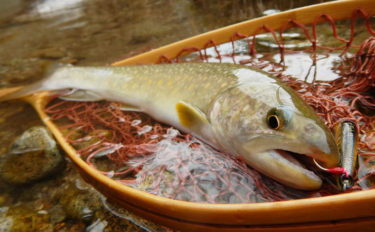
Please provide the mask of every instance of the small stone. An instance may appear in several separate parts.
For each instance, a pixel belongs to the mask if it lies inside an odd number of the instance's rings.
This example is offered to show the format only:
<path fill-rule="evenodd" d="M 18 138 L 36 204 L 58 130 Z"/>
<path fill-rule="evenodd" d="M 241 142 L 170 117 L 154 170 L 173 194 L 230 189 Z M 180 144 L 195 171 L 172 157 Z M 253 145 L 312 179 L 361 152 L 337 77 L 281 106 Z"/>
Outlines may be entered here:
<path fill-rule="evenodd" d="M 44 126 L 37 126 L 29 129 L 14 141 L 9 152 L 0 156 L 0 178 L 4 180 L 4 182 L 15 185 L 28 184 L 46 177 L 56 172 L 62 165 L 64 160 L 60 153 L 56 143 L 52 136 Z"/>
<path fill-rule="evenodd" d="M 101 201 L 96 191 L 81 190 L 77 189 L 74 185 L 70 185 L 61 197 L 59 202 L 69 218 L 75 219 L 88 222 L 92 220 L 95 216 L 95 212 L 101 208 Z"/>
<path fill-rule="evenodd" d="M 10 207 L 7 212 L 7 216 L 12 219 L 12 224 L 11 231 L 25 232 L 32 231 L 44 231 L 48 232 L 53 231 L 53 227 L 52 226 L 49 222 L 49 215 L 47 214 L 39 214 L 32 209 L 29 208 L 23 205 L 19 205 L 19 206 Z"/>
<path fill-rule="evenodd" d="M 0 210 L 0 232 L 8 232 L 12 231 L 13 220 L 12 217 L 6 216 L 8 209 L 8 207 L 1 207 Z"/>
<path fill-rule="evenodd" d="M 104 220 L 101 220 L 97 219 L 93 224 L 89 225 L 86 229 L 87 232 L 106 231 L 105 230 L 108 224 L 108 222 Z"/>
<path fill-rule="evenodd" d="M 52 224 L 56 224 L 61 223 L 66 219 L 66 214 L 63 208 L 59 205 L 54 205 L 49 211 L 50 217 L 50 221 Z"/>
<path fill-rule="evenodd" d="M 66 52 L 60 48 L 47 48 L 38 51 L 33 54 L 32 53 L 32 57 L 37 57 L 45 59 L 58 59 L 62 58 L 66 56 Z"/>
<path fill-rule="evenodd" d="M 100 224 L 106 223 L 106 227 L 102 231 L 132 231 L 136 232 L 151 231 L 166 232 L 170 230 L 135 214 L 112 202 L 105 200 L 104 205 L 107 211 L 103 211 L 103 215 L 101 215 L 100 220 L 98 220 L 87 228 L 97 228 L 98 224 L 100 225 L 98 222 L 102 223 Z"/>

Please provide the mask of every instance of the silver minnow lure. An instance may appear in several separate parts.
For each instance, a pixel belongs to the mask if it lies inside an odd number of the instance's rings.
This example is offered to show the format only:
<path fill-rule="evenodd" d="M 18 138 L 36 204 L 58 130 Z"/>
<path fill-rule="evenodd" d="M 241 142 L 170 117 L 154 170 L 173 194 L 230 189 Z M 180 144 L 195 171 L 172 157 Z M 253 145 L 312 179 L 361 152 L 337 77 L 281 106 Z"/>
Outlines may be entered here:
<path fill-rule="evenodd" d="M 0 100 L 7 100 L 21 97 L 42 90 L 55 90 L 71 88 L 80 90 L 81 96 L 75 96 L 76 100 L 96 100 L 103 99 L 125 103 L 138 110 L 146 113 L 158 120 L 193 134 L 214 146 L 226 152 L 243 157 L 249 165 L 266 175 L 286 185 L 299 189 L 309 190 L 321 188 L 322 181 L 315 173 L 307 169 L 292 156 L 288 152 L 303 154 L 312 158 L 327 167 L 337 166 L 339 159 L 339 153 L 333 135 L 313 111 L 293 90 L 265 72 L 245 66 L 229 64 L 193 63 L 177 64 L 109 67 L 76 67 L 70 66 L 60 67 L 49 73 L 46 78 L 36 83 L 4 97 Z"/>

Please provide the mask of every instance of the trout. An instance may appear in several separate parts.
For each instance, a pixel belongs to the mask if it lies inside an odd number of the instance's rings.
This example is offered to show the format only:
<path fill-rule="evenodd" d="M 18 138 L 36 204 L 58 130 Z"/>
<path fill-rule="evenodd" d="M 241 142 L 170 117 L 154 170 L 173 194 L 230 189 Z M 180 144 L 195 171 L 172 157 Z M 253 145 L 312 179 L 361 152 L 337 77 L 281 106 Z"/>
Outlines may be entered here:
<path fill-rule="evenodd" d="M 317 161 L 326 167 L 336 166 L 339 162 L 339 152 L 333 136 L 329 130 L 315 113 L 294 91 L 279 80 L 264 72 L 247 66 L 230 64 L 196 63 L 182 63 L 175 64 L 127 66 L 81 67 L 70 66 L 58 67 L 48 73 L 44 79 L 1 98 L 0 101 L 18 98 L 44 90 L 52 90 L 71 89 L 78 90 L 64 98 L 73 100 L 94 101 L 102 99 L 124 103 L 132 109 L 146 113 L 157 120 L 194 135 L 218 149 L 236 156 L 240 156 L 253 168 L 285 185 L 298 189 L 307 190 L 312 190 L 320 188 L 323 180 L 298 161 L 295 156 L 304 155 Z"/>

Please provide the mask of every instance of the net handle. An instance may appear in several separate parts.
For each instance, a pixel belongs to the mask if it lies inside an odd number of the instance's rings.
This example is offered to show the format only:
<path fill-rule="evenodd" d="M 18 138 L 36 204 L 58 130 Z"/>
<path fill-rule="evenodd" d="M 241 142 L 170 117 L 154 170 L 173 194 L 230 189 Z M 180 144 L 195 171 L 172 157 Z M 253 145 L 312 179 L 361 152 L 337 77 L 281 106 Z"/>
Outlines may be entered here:
<path fill-rule="evenodd" d="M 193 51 L 213 46 L 213 43 L 209 41 L 214 41 L 219 44 L 231 41 L 232 34 L 242 34 L 247 36 L 251 36 L 257 34 L 268 31 L 266 29 L 278 30 L 284 27 L 292 20 L 304 25 L 326 21 L 325 17 L 319 17 L 323 14 L 330 15 L 333 20 L 337 20 L 351 18 L 353 13 L 353 9 L 365 9 L 365 12 L 370 16 L 375 15 L 375 9 L 371 0 L 342 0 L 340 1 L 329 2 L 290 10 L 276 14 L 253 19 L 225 27 L 195 36 L 155 49 L 145 53 L 116 62 L 113 65 L 117 66 L 122 65 L 149 64 L 158 63 L 161 57 L 170 58 L 178 57 L 179 52 L 189 47 L 191 47 L 190 51 L 185 51 L 185 53 L 193 52 Z M 264 28 L 261 30 L 258 28 Z"/>

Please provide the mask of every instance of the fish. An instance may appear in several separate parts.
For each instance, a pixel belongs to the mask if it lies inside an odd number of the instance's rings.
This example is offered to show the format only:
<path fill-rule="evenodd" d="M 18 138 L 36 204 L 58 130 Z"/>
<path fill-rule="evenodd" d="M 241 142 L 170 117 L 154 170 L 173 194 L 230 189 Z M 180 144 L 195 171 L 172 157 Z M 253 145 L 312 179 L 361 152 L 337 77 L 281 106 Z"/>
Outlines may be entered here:
<path fill-rule="evenodd" d="M 168 124 L 193 135 L 213 146 L 217 149 L 242 158 L 248 165 L 269 177 L 283 184 L 296 189 L 307 190 L 319 189 L 324 181 L 316 173 L 310 170 L 298 160 L 298 156 L 309 157 L 325 167 L 332 167 L 338 165 L 340 159 L 337 145 L 331 132 L 313 110 L 294 90 L 271 75 L 261 70 L 243 65 L 219 63 L 177 63 L 171 64 L 120 66 L 95 66 L 91 67 L 69 66 L 61 66 L 47 72 L 46 77 L 35 83 L 0 98 L 1 101 L 19 98 L 44 90 L 55 91 L 65 89 L 76 90 L 64 98 L 68 100 L 98 101 L 102 99 L 124 103 L 126 109 L 144 112 L 159 121 Z"/>

